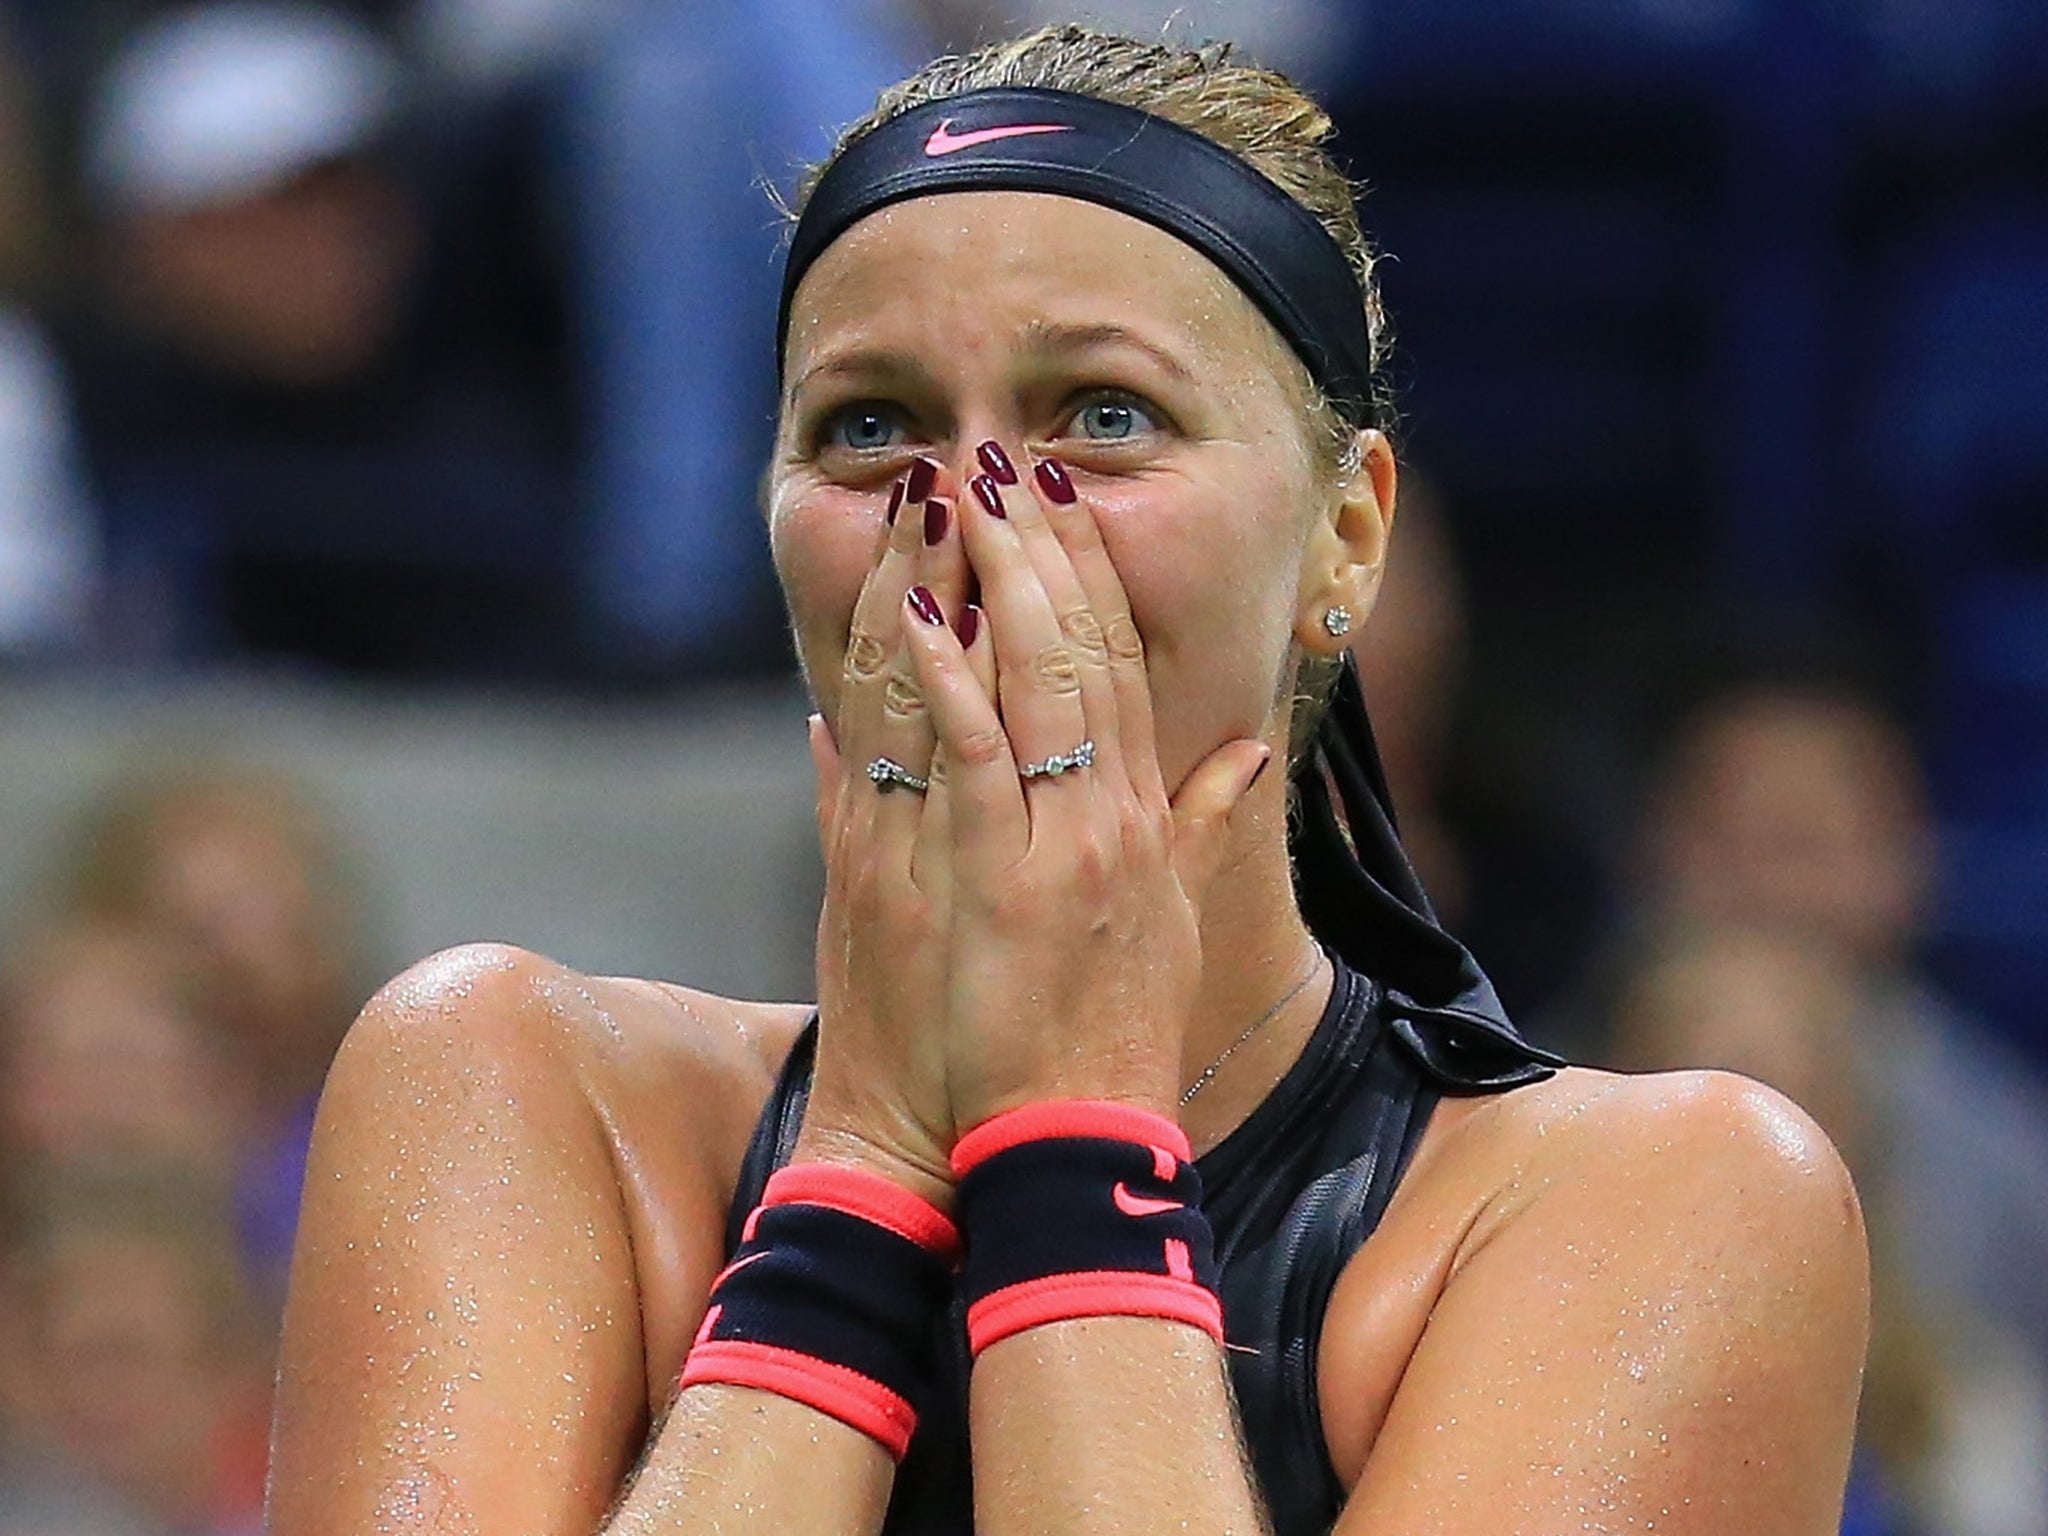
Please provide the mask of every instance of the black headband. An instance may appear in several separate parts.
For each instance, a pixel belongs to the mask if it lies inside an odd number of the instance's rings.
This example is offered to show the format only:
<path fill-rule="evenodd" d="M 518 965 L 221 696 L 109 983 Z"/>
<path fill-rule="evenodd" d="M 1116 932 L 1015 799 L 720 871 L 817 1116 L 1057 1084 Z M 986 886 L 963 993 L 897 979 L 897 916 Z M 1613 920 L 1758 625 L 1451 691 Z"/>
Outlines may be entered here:
<path fill-rule="evenodd" d="M 785 269 L 778 326 L 778 358 L 786 345 L 792 295 L 814 260 L 856 221 L 881 208 L 911 198 L 950 191 L 1017 190 L 1048 192 L 1098 203 L 1152 223 L 1204 254 L 1227 273 L 1278 329 L 1332 403 L 1353 425 L 1369 425 L 1373 417 L 1372 351 L 1358 279 L 1340 247 L 1313 215 L 1248 162 L 1201 135 L 1144 111 L 1069 92 L 1034 87 L 974 91 L 914 108 L 862 136 L 839 156 L 815 187 L 794 233 Z"/>

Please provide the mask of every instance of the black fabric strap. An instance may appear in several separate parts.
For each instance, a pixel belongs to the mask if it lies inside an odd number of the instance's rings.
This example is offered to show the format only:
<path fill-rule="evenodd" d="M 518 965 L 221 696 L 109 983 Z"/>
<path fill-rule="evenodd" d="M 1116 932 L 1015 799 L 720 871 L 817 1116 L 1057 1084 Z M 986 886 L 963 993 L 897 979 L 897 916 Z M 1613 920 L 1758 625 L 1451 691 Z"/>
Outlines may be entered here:
<path fill-rule="evenodd" d="M 1465 1094 L 1508 1087 L 1548 1077 L 1564 1060 L 1527 1042 L 1516 1032 L 1492 984 L 1468 949 L 1441 926 L 1400 841 L 1356 666 L 1348 653 L 1311 754 L 1296 773 L 1289 840 L 1301 910 L 1315 936 L 1354 967 L 1383 984 L 1391 1026 L 1421 1061 L 1439 1088 Z"/>
<path fill-rule="evenodd" d="M 832 164 L 806 204 L 787 255 L 778 327 L 778 357 L 786 347 L 792 297 L 808 268 L 833 241 L 864 216 L 899 201 L 946 191 L 1035 190 L 1095 202 L 1154 224 L 1201 252 L 1226 272 L 1272 322 L 1337 408 L 1357 426 L 1373 421 L 1372 350 L 1358 279 L 1340 247 L 1312 214 L 1247 161 L 1203 136 L 1150 113 L 1076 93 L 1034 88 L 978 90 L 914 108 L 854 141 Z"/>

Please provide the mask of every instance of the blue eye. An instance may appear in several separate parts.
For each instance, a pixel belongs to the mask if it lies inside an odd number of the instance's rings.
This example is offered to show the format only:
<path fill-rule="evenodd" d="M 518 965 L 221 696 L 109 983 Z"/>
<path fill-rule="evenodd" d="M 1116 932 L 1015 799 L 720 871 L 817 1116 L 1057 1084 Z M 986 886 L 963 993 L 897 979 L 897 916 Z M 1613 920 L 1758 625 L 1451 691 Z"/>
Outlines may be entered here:
<path fill-rule="evenodd" d="M 1156 428 L 1156 423 L 1143 409 L 1125 399 L 1112 398 L 1095 401 L 1081 408 L 1073 421 L 1080 434 L 1091 440 L 1109 442 L 1125 440 Z"/>
<path fill-rule="evenodd" d="M 892 446 L 898 425 L 889 412 L 880 406 L 862 403 L 847 407 L 836 413 L 828 420 L 824 436 L 827 445 L 859 451 L 874 451 Z"/>

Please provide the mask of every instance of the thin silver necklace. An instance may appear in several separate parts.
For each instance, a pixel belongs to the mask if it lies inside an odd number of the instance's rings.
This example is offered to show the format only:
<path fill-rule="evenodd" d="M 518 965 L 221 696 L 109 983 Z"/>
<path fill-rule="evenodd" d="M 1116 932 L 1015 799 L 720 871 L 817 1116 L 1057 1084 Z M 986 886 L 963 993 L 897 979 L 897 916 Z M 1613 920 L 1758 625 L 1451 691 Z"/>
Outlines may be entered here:
<path fill-rule="evenodd" d="M 1312 946 L 1311 966 L 1292 987 L 1255 1020 L 1212 1061 L 1184 1091 L 1178 1101 L 1181 1107 L 1188 1105 L 1196 1095 L 1212 1082 L 1226 1062 L 1303 991 L 1320 972 L 1325 956 L 1320 946 Z"/>

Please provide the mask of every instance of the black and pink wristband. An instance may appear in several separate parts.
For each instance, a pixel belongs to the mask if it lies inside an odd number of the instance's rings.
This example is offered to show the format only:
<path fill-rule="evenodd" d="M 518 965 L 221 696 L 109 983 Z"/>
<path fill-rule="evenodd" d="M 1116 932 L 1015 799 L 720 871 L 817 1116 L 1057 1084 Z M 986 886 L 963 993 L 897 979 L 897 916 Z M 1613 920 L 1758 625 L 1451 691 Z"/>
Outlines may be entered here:
<path fill-rule="evenodd" d="M 1223 1335 L 1210 1227 L 1200 1208 L 1201 1188 L 1186 1135 L 1172 1120 L 1134 1106 L 1101 1101 L 1060 1101 L 1030 1105 L 990 1119 L 961 1138 L 952 1156 L 966 1256 L 960 1281 L 968 1302 L 968 1337 L 974 1354 L 1022 1330 L 1066 1319 L 1111 1315 L 1165 1318 L 1198 1327 L 1220 1341 Z"/>
<path fill-rule="evenodd" d="M 800 1401 L 874 1438 L 900 1461 L 916 1425 L 914 1402 L 929 1372 L 933 1316 L 948 1304 L 959 1243 L 953 1223 L 936 1208 L 881 1176 L 835 1166 L 799 1163 L 775 1173 L 743 1230 L 741 1247 L 713 1285 L 708 1310 L 683 1366 L 681 1388 L 712 1382 L 757 1388 Z"/>

